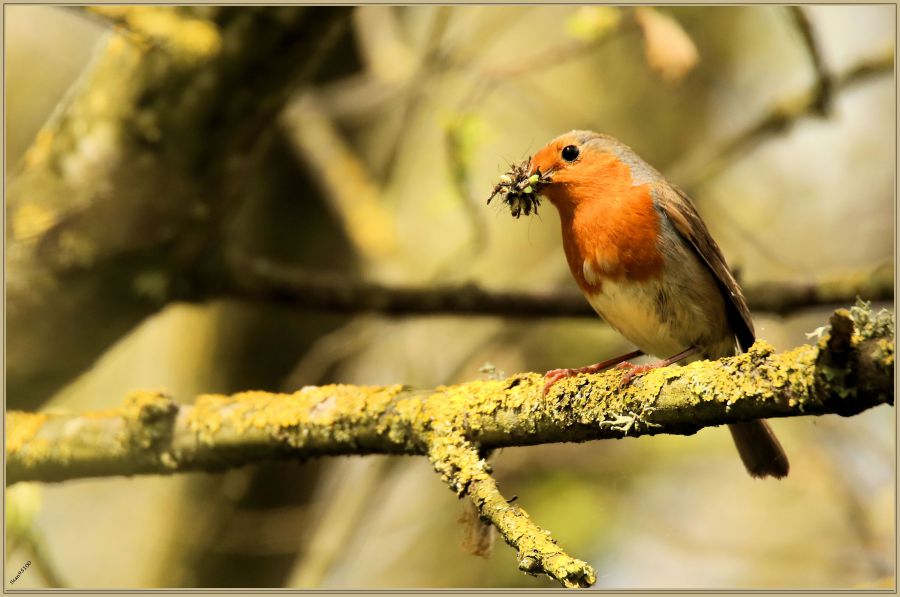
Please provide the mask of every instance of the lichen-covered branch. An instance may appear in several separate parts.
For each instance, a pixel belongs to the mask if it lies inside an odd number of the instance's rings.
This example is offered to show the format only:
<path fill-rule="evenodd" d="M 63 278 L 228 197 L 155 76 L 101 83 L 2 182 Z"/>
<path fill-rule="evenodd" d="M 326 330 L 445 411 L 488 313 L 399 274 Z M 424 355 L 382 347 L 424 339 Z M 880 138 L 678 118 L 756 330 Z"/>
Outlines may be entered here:
<path fill-rule="evenodd" d="M 197 293 L 180 297 L 185 300 L 201 300 L 215 298 L 270 301 L 291 308 L 315 309 L 345 313 L 373 312 L 389 315 L 417 315 L 436 314 L 477 315 L 507 317 L 599 317 L 581 295 L 574 292 L 538 293 L 489 290 L 474 284 L 426 287 L 418 286 L 389 286 L 340 275 L 314 272 L 265 260 L 233 255 L 229 270 L 217 280 L 220 285 L 204 289 L 194 289 Z M 752 311 L 785 314 L 804 308 L 850 303 L 858 297 L 871 301 L 890 301 L 893 297 L 893 273 L 885 268 L 880 272 L 845 276 L 813 282 L 792 281 L 749 284 L 743 287 Z"/>
<path fill-rule="evenodd" d="M 621 372 L 615 371 L 563 380 L 547 396 L 542 395 L 543 376 L 528 372 L 502 380 L 472 382 L 421 391 L 404 386 L 372 387 L 341 385 L 305 387 L 292 394 L 261 392 L 200 396 L 190 405 L 180 405 L 164 394 L 144 391 L 132 394 L 121 408 L 81 414 L 8 412 L 6 423 L 7 482 L 34 481 L 54 482 L 86 477 L 219 470 L 271 459 L 371 453 L 427 455 L 454 492 L 471 497 L 483 517 L 493 522 L 509 544 L 518 549 L 520 569 L 548 574 L 568 586 L 591 585 L 594 571 L 566 554 L 518 508 L 505 503 L 481 454 L 491 448 L 665 433 L 690 435 L 705 427 L 751 419 L 826 414 L 852 415 L 881 404 L 893 404 L 894 339 L 893 316 L 885 311 L 875 315 L 865 306 L 836 310 L 816 343 L 781 353 L 759 340 L 748 353 L 712 362 L 704 361 L 653 370 L 620 389 Z"/>
<path fill-rule="evenodd" d="M 468 495 L 481 515 L 495 526 L 505 541 L 517 551 L 519 569 L 530 574 L 546 574 L 568 588 L 589 587 L 595 583 L 595 573 L 588 564 L 565 553 L 551 537 L 531 520 L 523 509 L 503 497 L 494 478 L 490 475 L 491 469 L 478 449 L 458 430 L 440 423 L 435 425 L 427 441 L 429 447 L 428 456 L 443 479 L 459 496 Z"/>

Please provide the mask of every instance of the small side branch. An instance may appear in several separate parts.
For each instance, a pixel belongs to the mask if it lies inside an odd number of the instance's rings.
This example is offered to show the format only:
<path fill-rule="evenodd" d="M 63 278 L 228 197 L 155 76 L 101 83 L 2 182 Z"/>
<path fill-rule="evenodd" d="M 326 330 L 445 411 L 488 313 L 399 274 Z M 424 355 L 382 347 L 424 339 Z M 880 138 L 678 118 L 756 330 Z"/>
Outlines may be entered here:
<path fill-rule="evenodd" d="M 548 532 L 538 527 L 518 505 L 512 504 L 502 496 L 488 464 L 475 447 L 460 434 L 446 434 L 436 433 L 429 442 L 429 458 L 446 483 L 460 496 L 467 495 L 471 498 L 482 518 L 492 522 L 507 543 L 516 550 L 519 570 L 533 575 L 546 574 L 568 588 L 584 588 L 594 585 L 595 574 L 592 568 L 584 561 L 571 557 L 550 537 Z"/>

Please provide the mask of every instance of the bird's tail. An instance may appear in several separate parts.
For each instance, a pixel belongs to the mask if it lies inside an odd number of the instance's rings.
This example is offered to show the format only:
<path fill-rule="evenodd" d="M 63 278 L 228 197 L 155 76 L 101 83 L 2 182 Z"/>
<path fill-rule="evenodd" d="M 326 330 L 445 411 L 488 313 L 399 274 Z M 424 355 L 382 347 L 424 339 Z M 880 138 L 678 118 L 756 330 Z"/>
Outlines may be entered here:
<path fill-rule="evenodd" d="M 787 457 L 778 440 L 767 423 L 762 420 L 752 420 L 728 425 L 741 458 L 747 470 L 752 477 L 759 478 L 769 476 L 777 478 L 785 477 L 789 470 L 789 463 Z"/>

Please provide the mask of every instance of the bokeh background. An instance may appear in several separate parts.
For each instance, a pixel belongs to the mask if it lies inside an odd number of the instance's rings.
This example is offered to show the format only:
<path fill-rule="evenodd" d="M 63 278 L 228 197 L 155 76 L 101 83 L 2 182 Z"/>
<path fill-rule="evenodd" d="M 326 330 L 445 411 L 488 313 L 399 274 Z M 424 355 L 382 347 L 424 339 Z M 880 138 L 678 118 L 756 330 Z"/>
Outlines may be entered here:
<path fill-rule="evenodd" d="M 631 348 L 599 319 L 349 315 L 296 309 L 196 290 L 210 277 L 173 259 L 171 248 L 212 221 L 225 223 L 203 245 L 210 255 L 234 250 L 302 268 L 386 283 L 425 286 L 470 282 L 495 290 L 575 291 L 563 258 L 555 210 L 518 221 L 485 200 L 499 173 L 562 132 L 583 127 L 616 135 L 690 193 L 743 284 L 893 276 L 896 101 L 894 72 L 895 6 L 633 8 L 557 6 L 358 7 L 327 17 L 338 24 L 330 45 L 315 53 L 292 49 L 320 8 L 158 8 L 145 22 L 126 12 L 9 5 L 5 7 L 7 222 L 7 408 L 31 410 L 110 408 L 136 388 L 165 389 L 183 403 L 202 391 L 285 390 L 326 382 L 435 385 L 481 378 L 485 362 L 506 373 L 585 365 Z M 518 573 L 513 552 L 500 541 L 487 558 L 466 552 L 462 505 L 421 458 L 358 457 L 268 464 L 213 474 L 72 481 L 56 485 L 19 484 L 7 490 L 6 583 L 27 559 L 34 562 L 14 588 L 283 587 L 550 587 L 551 581 Z M 832 416 L 777 420 L 772 423 L 792 461 L 791 475 L 781 483 L 748 478 L 724 429 L 707 429 L 692 437 L 659 437 L 507 449 L 492 457 L 500 485 L 572 554 L 596 565 L 599 588 L 887 588 L 895 586 L 895 414 L 882 406 L 849 419 Z M 830 306 L 754 315 L 758 335 L 781 349 L 795 347 L 826 320 Z M 181 98 L 182 88 L 219 84 L 224 91 L 208 95 L 199 127 L 188 99 L 173 117 L 155 119 L 156 98 L 137 101 L 126 93 L 166 69 L 179 62 L 160 96 Z M 146 233 L 137 275 L 127 268 L 83 285 L 111 254 Z M 28 272 L 45 257 L 64 275 L 50 299 Z M 196 199 L 202 217 L 179 219 L 178 207 L 151 208 Z M 227 68 L 256 47 L 255 67 Z M 93 106 L 58 130 L 73 105 Z M 101 220 L 93 229 L 78 219 L 84 213 Z M 19 310 L 24 296 L 45 298 Z M 243 114 L 260 120 L 248 130 Z M 147 299 L 134 306 L 128 291 Z M 32 333 L 52 320 L 51 332 Z"/>

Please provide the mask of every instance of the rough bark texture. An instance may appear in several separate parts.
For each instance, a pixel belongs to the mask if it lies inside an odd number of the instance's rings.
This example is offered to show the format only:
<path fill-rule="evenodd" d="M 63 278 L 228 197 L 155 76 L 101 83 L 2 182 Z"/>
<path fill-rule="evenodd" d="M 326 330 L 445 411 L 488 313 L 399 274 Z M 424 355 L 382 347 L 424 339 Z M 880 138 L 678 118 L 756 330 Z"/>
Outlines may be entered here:
<path fill-rule="evenodd" d="M 543 397 L 541 376 L 530 372 L 498 381 L 479 381 L 421 391 L 402 386 L 376 387 L 337 385 L 303 388 L 292 394 L 245 392 L 231 396 L 202 395 L 191 406 L 180 406 L 163 394 L 145 391 L 132 394 L 122 408 L 101 412 L 74 414 L 8 412 L 7 417 L 7 482 L 56 481 L 93 476 L 172 473 L 195 470 L 214 471 L 269 459 L 376 453 L 427 455 L 446 483 L 459 495 L 470 495 L 483 516 L 493 522 L 508 543 L 518 550 L 521 570 L 548 574 L 566 586 L 590 586 L 595 576 L 590 566 L 567 555 L 516 506 L 503 501 L 481 453 L 489 448 L 670 433 L 690 435 L 702 428 L 750 419 L 823 414 L 852 415 L 880 404 L 893 404 L 894 329 L 892 315 L 859 306 L 836 311 L 815 345 L 804 345 L 780 354 L 759 340 L 748 353 L 729 358 L 658 369 L 643 375 L 626 388 L 619 388 L 622 373 L 615 371 L 563 380 Z"/>

